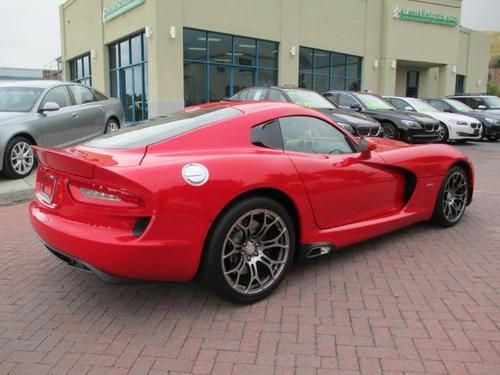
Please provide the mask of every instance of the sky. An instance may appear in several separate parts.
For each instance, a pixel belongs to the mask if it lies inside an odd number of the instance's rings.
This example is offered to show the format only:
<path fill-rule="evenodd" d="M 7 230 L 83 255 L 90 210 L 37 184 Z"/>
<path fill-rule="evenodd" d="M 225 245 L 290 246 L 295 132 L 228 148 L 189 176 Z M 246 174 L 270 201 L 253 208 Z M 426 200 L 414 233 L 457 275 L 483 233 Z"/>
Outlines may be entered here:
<path fill-rule="evenodd" d="M 55 60 L 60 54 L 59 6 L 65 0 L 0 0 L 0 67 L 35 68 L 43 69 L 44 68 L 55 67 Z M 462 13 L 462 25 L 472 29 L 492 31 L 500 31 L 500 0 L 463 0 Z M 247 0 L 234 0 L 238 1 L 249 1 Z"/>

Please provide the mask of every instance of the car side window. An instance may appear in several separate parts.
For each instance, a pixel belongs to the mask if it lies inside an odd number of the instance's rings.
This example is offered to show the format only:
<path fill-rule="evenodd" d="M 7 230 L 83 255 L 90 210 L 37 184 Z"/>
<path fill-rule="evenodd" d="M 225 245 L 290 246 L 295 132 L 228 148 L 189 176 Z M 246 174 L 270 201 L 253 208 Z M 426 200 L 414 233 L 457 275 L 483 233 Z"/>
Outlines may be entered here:
<path fill-rule="evenodd" d="M 262 88 L 252 88 L 254 89 L 249 89 L 248 96 L 246 99 L 246 100 L 253 101 L 257 101 L 264 100 L 266 95 L 266 90 Z"/>
<path fill-rule="evenodd" d="M 343 107 L 347 107 L 349 108 L 353 105 L 354 105 L 358 104 L 356 100 L 351 96 L 343 93 L 340 93 L 339 96 L 339 106 Z"/>
<path fill-rule="evenodd" d="M 93 93 L 96 101 L 104 101 L 109 99 L 106 96 L 95 90 L 92 90 Z"/>
<path fill-rule="evenodd" d="M 431 100 L 430 103 L 432 106 L 441 111 L 450 110 L 451 110 L 451 106 L 450 106 L 445 102 L 437 100 Z"/>
<path fill-rule="evenodd" d="M 254 145 L 268 148 L 277 149 L 283 149 L 283 143 L 281 134 L 280 129 L 280 123 L 276 120 L 272 121 L 252 128 L 251 133 L 251 141 Z"/>
<path fill-rule="evenodd" d="M 285 97 L 282 93 L 275 89 L 270 89 L 269 92 L 268 99 L 272 101 L 286 102 L 287 101 Z"/>
<path fill-rule="evenodd" d="M 337 93 L 331 94 L 329 93 L 324 95 L 329 101 L 338 106 L 339 104 L 339 94 Z"/>
<path fill-rule="evenodd" d="M 346 135 L 332 125 L 324 121 L 314 117 L 302 116 L 292 116 L 279 119 L 283 142 L 283 146 L 286 151 L 290 151 L 317 154 L 348 154 L 354 152 L 353 148 Z"/>
<path fill-rule="evenodd" d="M 88 88 L 83 86 L 71 85 L 69 87 L 72 93 L 74 98 L 77 105 L 89 103 L 96 101 L 96 99 L 93 94 L 91 90 Z"/>
<path fill-rule="evenodd" d="M 58 104 L 60 108 L 68 107 L 72 105 L 71 98 L 67 89 L 66 86 L 59 86 L 49 90 L 42 101 L 41 106 L 42 107 L 49 102 L 53 102 Z"/>
<path fill-rule="evenodd" d="M 405 110 L 405 108 L 411 106 L 404 101 L 404 100 L 396 98 L 385 98 L 398 109 L 401 110 Z"/>

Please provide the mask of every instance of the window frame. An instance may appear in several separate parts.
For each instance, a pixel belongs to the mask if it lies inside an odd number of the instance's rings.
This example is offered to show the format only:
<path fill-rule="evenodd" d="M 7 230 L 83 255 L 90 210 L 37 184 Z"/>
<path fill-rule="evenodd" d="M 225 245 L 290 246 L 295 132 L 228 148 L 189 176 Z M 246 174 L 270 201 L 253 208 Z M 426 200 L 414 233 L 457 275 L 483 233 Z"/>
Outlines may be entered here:
<path fill-rule="evenodd" d="M 323 91 L 340 90 L 340 88 L 334 86 L 334 81 L 339 78 L 343 80 L 343 86 L 342 90 L 349 90 L 348 83 L 355 80 L 358 84 L 358 89 L 361 90 L 363 57 L 334 51 L 330 51 L 304 46 L 299 46 L 299 87 L 308 89 L 319 92 L 316 86 L 316 78 L 328 78 L 328 86 L 327 90 L 320 90 Z M 327 73 L 322 72 L 320 73 L 316 71 L 316 54 L 328 54 L 329 64 Z M 342 56 L 344 60 L 343 66 L 344 68 L 344 74 L 342 75 L 334 73 L 333 64 L 335 56 Z M 300 51 L 304 52 L 307 51 L 312 56 L 311 59 L 312 64 L 310 68 L 301 67 L 300 56 Z M 352 77 L 349 72 L 350 59 L 355 58 L 358 67 L 356 76 Z M 309 77 L 311 78 L 311 88 L 301 82 L 302 74 L 304 78 Z M 307 81 L 305 78 L 303 82 Z"/>
<path fill-rule="evenodd" d="M 92 85 L 92 69 L 91 56 L 90 52 L 86 52 L 69 60 L 70 70 L 70 81 L 81 84 L 91 87 Z M 84 62 L 85 57 L 88 59 L 88 64 L 89 70 L 88 75 L 85 75 Z M 78 76 L 78 62 L 81 61 L 82 67 L 82 71 L 83 69 L 82 75 Z M 88 80 L 88 85 L 87 83 Z"/>
<path fill-rule="evenodd" d="M 317 155 L 338 156 L 343 156 L 352 155 L 360 152 L 358 145 L 344 130 L 338 127 L 334 124 L 324 120 L 324 119 L 315 116 L 309 115 L 293 115 L 289 116 L 283 116 L 276 119 L 279 124 L 280 131 L 282 139 L 283 151 L 286 152 L 298 153 L 304 155 L 317 156 Z M 312 119 L 316 120 L 328 125 L 344 137 L 343 138 L 351 150 L 349 153 L 333 154 L 316 153 L 310 152 L 301 151 L 287 150 L 285 147 L 286 142 L 284 136 L 282 119 L 297 117 Z"/>
<path fill-rule="evenodd" d="M 218 66 L 229 69 L 229 94 L 226 96 L 230 97 L 242 90 L 241 89 L 236 92 L 235 87 L 236 69 L 240 69 L 251 70 L 253 74 L 252 87 L 257 86 L 262 86 L 260 83 L 260 75 L 264 72 L 269 72 L 276 77 L 271 86 L 277 84 L 279 68 L 279 51 L 280 43 L 275 41 L 268 40 L 240 35 L 231 34 L 188 27 L 183 27 L 183 35 L 188 31 L 193 31 L 203 33 L 205 39 L 204 43 L 205 53 L 204 58 L 197 59 L 186 57 L 185 49 L 186 45 L 183 41 L 183 66 L 185 70 L 187 64 L 201 64 L 205 72 L 204 92 L 203 94 L 204 100 L 199 103 L 188 103 L 186 99 L 186 89 L 184 86 L 184 101 L 186 106 L 191 105 L 195 105 L 212 101 L 210 94 L 211 83 L 210 76 L 211 67 Z M 231 52 L 230 62 L 224 63 L 215 61 L 211 58 L 210 51 L 210 42 L 209 38 L 214 37 L 214 35 L 219 35 L 231 38 Z M 255 43 L 255 51 L 254 55 L 255 65 L 246 65 L 237 63 L 237 47 L 236 42 L 241 39 Z M 261 43 L 273 43 L 276 49 L 275 69 L 260 64 L 261 57 L 259 52 Z"/>
<path fill-rule="evenodd" d="M 70 91 L 67 86 L 69 85 L 59 85 L 48 88 L 45 93 L 43 93 L 41 98 L 39 102 L 37 112 L 38 112 L 42 109 L 44 104 L 46 103 L 45 100 L 49 93 L 53 90 L 57 88 L 64 88 L 66 91 L 70 100 L 70 105 L 65 107 L 60 107 L 60 109 L 67 108 L 75 106 L 75 102 L 71 92 Z"/>

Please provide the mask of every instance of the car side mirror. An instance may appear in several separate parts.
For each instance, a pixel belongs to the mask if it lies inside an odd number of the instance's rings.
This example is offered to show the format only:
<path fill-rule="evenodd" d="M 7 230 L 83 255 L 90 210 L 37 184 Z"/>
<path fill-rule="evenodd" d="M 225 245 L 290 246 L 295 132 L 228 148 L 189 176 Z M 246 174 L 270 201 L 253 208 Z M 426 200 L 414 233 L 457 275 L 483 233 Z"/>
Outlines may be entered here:
<path fill-rule="evenodd" d="M 61 108 L 60 107 L 56 102 L 47 102 L 40 108 L 39 112 L 43 113 L 46 112 L 52 112 L 57 111 Z"/>
<path fill-rule="evenodd" d="M 349 107 L 352 109 L 359 112 L 363 109 L 362 108 L 359 104 L 355 103 L 357 104 L 353 104 Z"/>
<path fill-rule="evenodd" d="M 362 159 L 366 159 L 370 158 L 371 154 L 371 152 L 375 150 L 377 148 L 377 144 L 371 140 L 366 138 L 361 138 L 360 142 L 359 140 L 358 148 L 361 153 Z"/>
<path fill-rule="evenodd" d="M 481 110 L 485 110 L 488 108 L 484 105 L 479 105 L 477 108 Z"/>

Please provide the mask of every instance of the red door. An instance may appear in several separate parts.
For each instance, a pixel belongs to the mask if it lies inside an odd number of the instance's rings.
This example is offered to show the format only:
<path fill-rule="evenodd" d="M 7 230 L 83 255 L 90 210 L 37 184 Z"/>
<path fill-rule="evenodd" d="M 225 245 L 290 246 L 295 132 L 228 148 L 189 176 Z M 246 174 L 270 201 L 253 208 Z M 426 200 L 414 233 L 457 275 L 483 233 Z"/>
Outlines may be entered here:
<path fill-rule="evenodd" d="M 317 224 L 322 229 L 332 228 L 386 215 L 400 210 L 404 204 L 405 177 L 399 172 L 387 167 L 383 159 L 373 151 L 369 159 L 363 161 L 351 140 L 331 124 L 315 117 L 298 116 L 279 119 L 285 152 L 294 164 L 306 188 L 314 213 Z"/>

